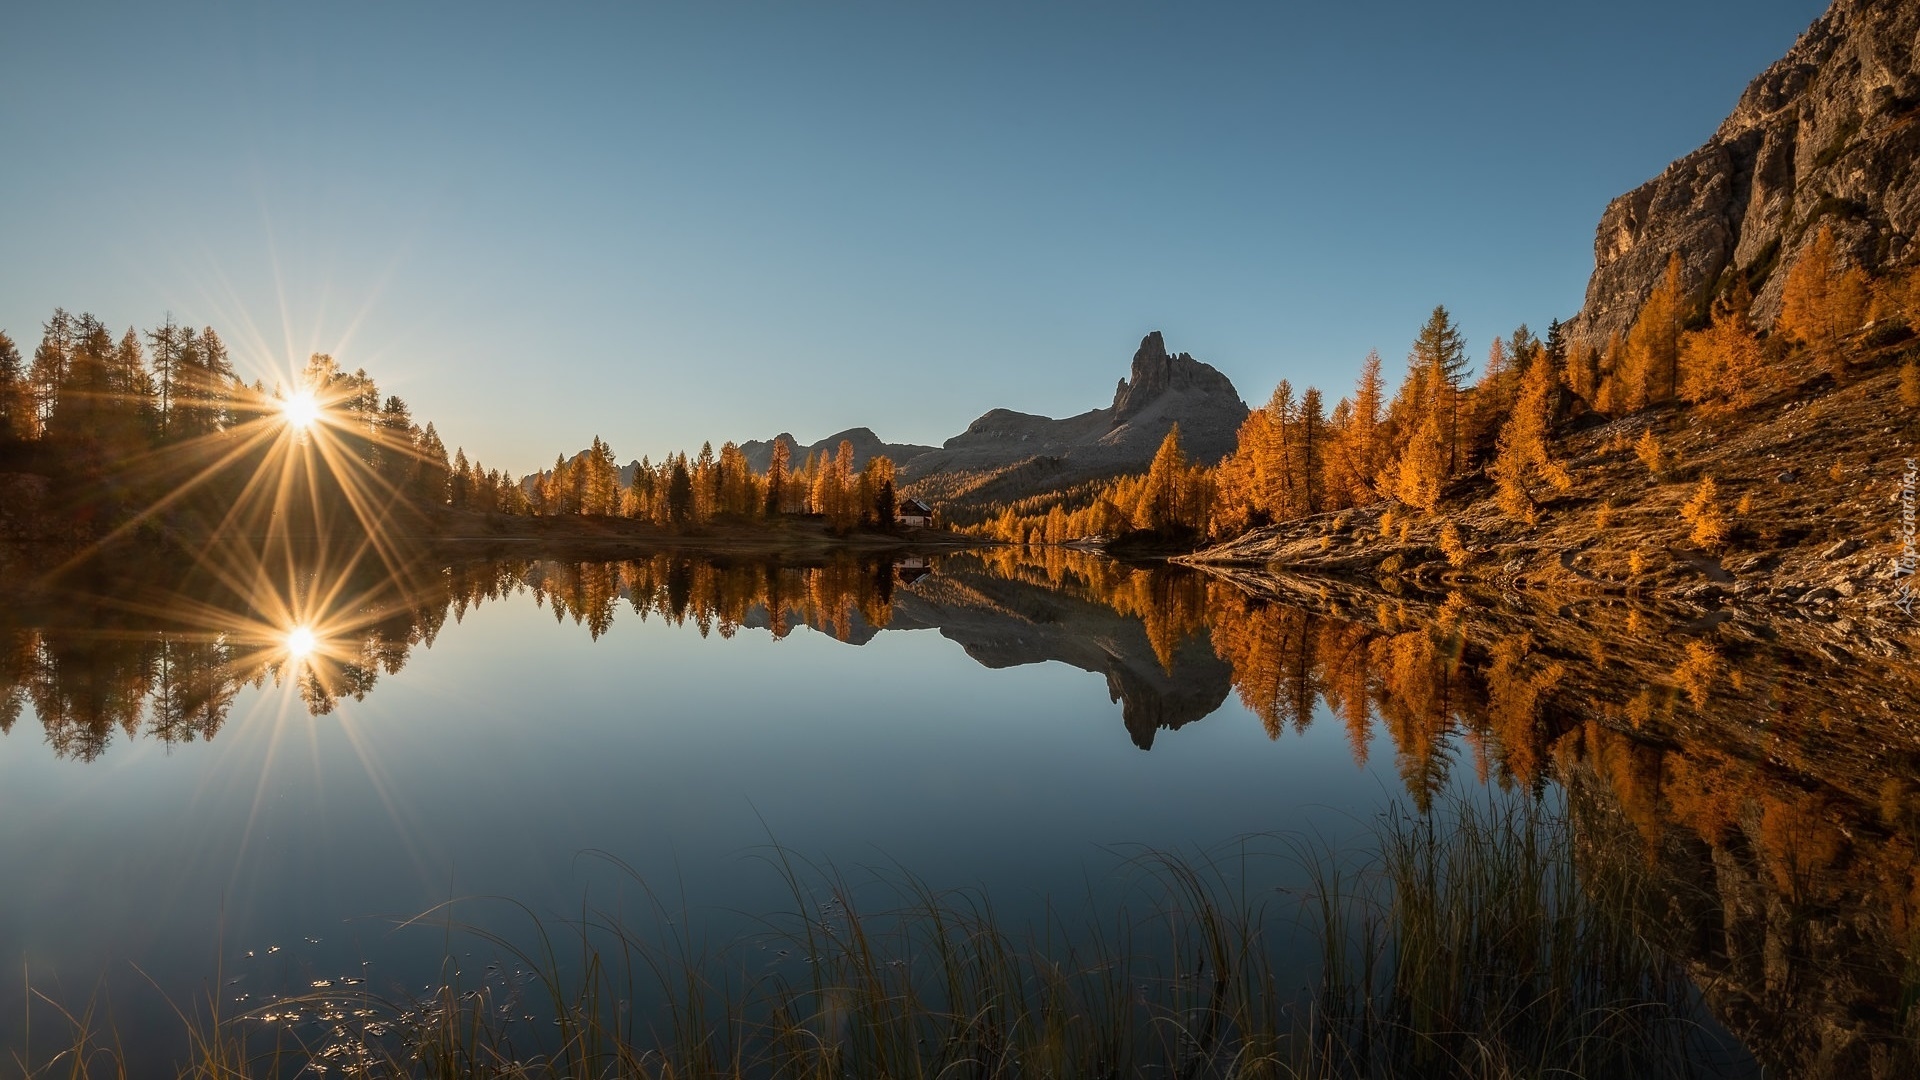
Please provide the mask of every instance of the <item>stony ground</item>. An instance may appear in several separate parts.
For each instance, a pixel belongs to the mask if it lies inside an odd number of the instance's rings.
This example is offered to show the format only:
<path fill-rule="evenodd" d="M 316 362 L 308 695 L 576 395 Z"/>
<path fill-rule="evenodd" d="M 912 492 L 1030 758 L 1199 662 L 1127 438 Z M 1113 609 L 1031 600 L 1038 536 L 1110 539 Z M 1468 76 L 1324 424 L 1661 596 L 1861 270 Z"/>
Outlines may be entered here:
<path fill-rule="evenodd" d="M 1680 408 L 1655 409 L 1563 435 L 1557 448 L 1576 481 L 1571 491 L 1553 498 L 1535 526 L 1512 520 L 1494 504 L 1491 482 L 1479 471 L 1459 480 L 1433 515 L 1386 505 L 1321 515 L 1257 531 L 1181 560 L 1430 588 L 1472 586 L 1550 597 L 1617 595 L 1658 605 L 1780 624 L 1798 624 L 1827 638 L 1884 655 L 1909 655 L 1920 646 L 1920 620 L 1901 609 L 1897 562 L 1903 550 L 1903 482 L 1909 458 L 1920 458 L 1920 427 L 1899 401 L 1897 364 L 1912 342 L 1873 354 L 1845 384 L 1803 370 L 1791 388 L 1743 414 L 1711 420 Z M 1680 511 L 1706 475 L 1714 478 L 1733 531 L 1724 547 L 1708 551 L 1694 545 Z M 1633 445 L 1650 426 L 1676 461 L 1658 478 L 1638 459 Z M 1457 566 L 1442 552 L 1441 533 L 1450 522 L 1463 539 L 1468 559 Z"/>

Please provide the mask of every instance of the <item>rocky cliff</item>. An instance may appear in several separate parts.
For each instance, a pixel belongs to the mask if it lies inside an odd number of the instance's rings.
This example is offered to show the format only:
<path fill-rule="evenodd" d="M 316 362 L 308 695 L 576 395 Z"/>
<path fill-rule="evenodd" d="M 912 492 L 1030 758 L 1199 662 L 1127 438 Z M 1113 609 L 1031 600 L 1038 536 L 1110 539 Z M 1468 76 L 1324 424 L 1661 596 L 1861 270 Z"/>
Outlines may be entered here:
<path fill-rule="evenodd" d="M 1145 469 L 1169 429 L 1177 422 L 1189 457 L 1214 462 L 1234 448 L 1236 431 L 1249 412 L 1227 375 L 1186 353 L 1168 354 L 1161 332 L 1148 333 L 1134 355 L 1129 378 L 1119 382 L 1111 405 L 1059 420 L 1000 408 L 986 413 L 935 451 L 919 456 L 902 469 L 902 478 L 937 498 L 970 497 L 1004 499 L 1090 479 Z"/>
<path fill-rule="evenodd" d="M 1571 340 L 1582 346 L 1603 347 L 1610 333 L 1626 331 L 1675 251 L 1682 257 L 1684 283 L 1699 296 L 1732 286 L 1735 274 L 1744 274 L 1755 292 L 1755 319 L 1768 322 L 1778 313 L 1784 270 L 1824 225 L 1830 227 L 1847 262 L 1875 271 L 1912 264 L 1920 254 L 1913 241 L 1920 217 L 1920 67 L 1916 67 L 1916 39 L 1920 37 L 1920 5 L 1908 0 L 1836 0 L 1788 52 L 1749 85 L 1732 113 L 1704 146 L 1668 166 L 1658 177 L 1611 202 L 1602 216 L 1595 242 L 1595 267 L 1581 312 L 1569 327 Z"/>
<path fill-rule="evenodd" d="M 944 561 L 937 572 L 894 594 L 892 629 L 933 628 L 962 647 L 970 658 L 990 670 L 1054 661 L 1105 677 L 1110 700 L 1121 704 L 1123 723 L 1134 746 L 1150 751 L 1158 732 L 1175 730 L 1219 711 L 1232 689 L 1232 669 L 1216 654 L 1205 634 L 1187 636 L 1174 643 L 1164 656 L 1156 650 L 1146 623 L 1138 614 L 1124 614 L 1092 597 L 1015 578 L 961 556 Z"/>
<path fill-rule="evenodd" d="M 804 447 L 789 434 L 740 444 L 754 470 L 765 471 L 775 442 L 786 442 L 795 469 L 812 453 L 834 453 L 843 438 L 853 443 L 856 469 L 874 454 L 887 454 L 899 469 L 900 480 L 912 493 L 941 502 L 1003 500 L 1122 473 L 1144 471 L 1169 429 L 1179 423 L 1184 449 L 1191 458 L 1214 462 L 1235 449 L 1237 429 L 1249 413 L 1228 376 L 1186 353 L 1170 354 L 1159 331 L 1146 334 L 1134 355 L 1129 377 L 1118 382 L 1111 405 L 1061 419 L 1000 408 L 988 411 L 938 448 L 886 443 L 867 427 L 850 429 Z"/>

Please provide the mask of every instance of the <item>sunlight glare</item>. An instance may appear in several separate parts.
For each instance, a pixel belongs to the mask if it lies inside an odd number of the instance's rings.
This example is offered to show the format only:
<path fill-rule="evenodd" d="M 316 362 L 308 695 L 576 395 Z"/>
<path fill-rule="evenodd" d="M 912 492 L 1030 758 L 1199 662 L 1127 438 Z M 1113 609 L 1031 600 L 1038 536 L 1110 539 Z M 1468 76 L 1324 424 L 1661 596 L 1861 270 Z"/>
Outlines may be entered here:
<path fill-rule="evenodd" d="M 297 430 L 307 430 L 319 420 L 321 409 L 311 392 L 302 391 L 283 402 L 281 406 L 281 417 L 287 425 Z"/>
<path fill-rule="evenodd" d="M 312 630 L 308 627 L 298 626 L 288 632 L 284 642 L 287 653 L 292 659 L 304 659 L 314 651 L 317 645 L 317 640 Z"/>

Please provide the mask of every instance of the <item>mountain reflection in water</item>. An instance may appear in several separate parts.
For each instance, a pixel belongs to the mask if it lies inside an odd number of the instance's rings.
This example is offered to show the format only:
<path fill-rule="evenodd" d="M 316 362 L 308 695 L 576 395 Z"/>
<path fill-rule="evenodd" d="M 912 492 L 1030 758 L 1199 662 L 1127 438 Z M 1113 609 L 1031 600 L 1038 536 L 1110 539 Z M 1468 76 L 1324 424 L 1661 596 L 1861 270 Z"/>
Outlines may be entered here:
<path fill-rule="evenodd" d="M 216 739 L 242 687 L 278 687 L 289 706 L 320 716 L 368 695 L 474 607 L 521 592 L 596 639 L 621 618 L 660 619 L 725 639 L 746 631 L 783 638 L 802 625 L 857 646 L 890 629 L 935 629 L 988 669 L 1055 661 L 1102 676 L 1136 747 L 1211 715 L 1234 693 L 1276 739 L 1309 728 L 1319 710 L 1345 726 L 1355 757 L 1364 760 L 1374 730 L 1384 730 L 1411 802 L 1422 808 L 1465 767 L 1481 782 L 1524 792 L 1558 782 L 1592 797 L 1572 801 L 1628 821 L 1670 902 L 1669 916 L 1645 934 L 1685 962 L 1717 1016 L 1764 1062 L 1797 1075 L 1885 1075 L 1914 1066 L 1915 916 L 1920 904 L 1920 746 L 1911 712 L 1920 688 L 1902 648 L 1854 649 L 1757 625 L 1669 616 L 1614 599 L 1549 610 L 1503 598 L 1397 595 L 1351 585 L 1121 563 L 1074 551 L 1001 548 L 898 562 L 882 557 L 782 561 L 676 551 L 607 562 L 288 559 L 285 570 L 237 579 L 120 560 L 64 572 L 51 582 L 19 572 L 0 625 L 0 729 L 14 737 L 28 705 L 56 756 L 92 762 L 120 737 L 183 744 Z"/>

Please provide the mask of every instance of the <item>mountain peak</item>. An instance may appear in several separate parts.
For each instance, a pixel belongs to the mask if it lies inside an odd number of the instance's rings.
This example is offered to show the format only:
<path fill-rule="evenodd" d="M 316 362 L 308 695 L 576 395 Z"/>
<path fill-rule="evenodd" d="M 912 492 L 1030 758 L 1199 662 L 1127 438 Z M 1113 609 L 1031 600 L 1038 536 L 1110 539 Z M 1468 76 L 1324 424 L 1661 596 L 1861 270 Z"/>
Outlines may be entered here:
<path fill-rule="evenodd" d="M 1223 393 L 1239 400 L 1230 379 L 1216 369 L 1184 352 L 1169 356 L 1161 332 L 1156 330 L 1144 336 L 1132 360 L 1130 379 L 1121 381 L 1117 387 L 1112 407 L 1116 421 L 1138 413 L 1154 400 L 1169 392 L 1191 390 L 1205 394 Z"/>

